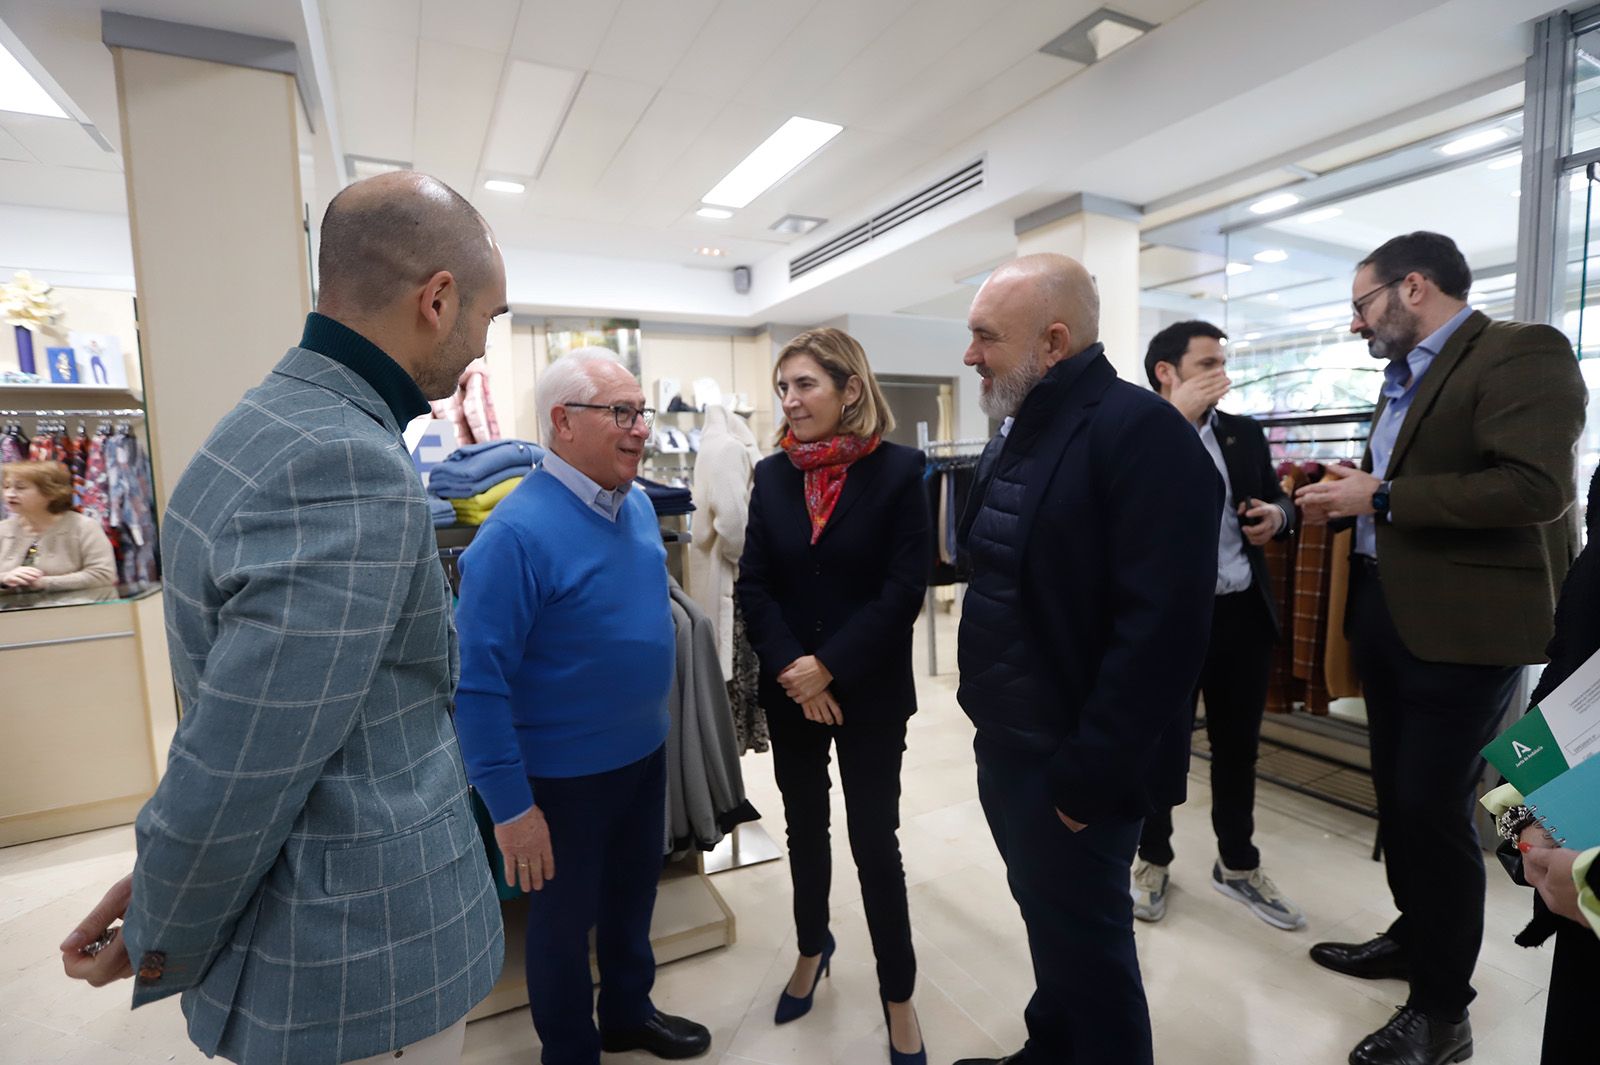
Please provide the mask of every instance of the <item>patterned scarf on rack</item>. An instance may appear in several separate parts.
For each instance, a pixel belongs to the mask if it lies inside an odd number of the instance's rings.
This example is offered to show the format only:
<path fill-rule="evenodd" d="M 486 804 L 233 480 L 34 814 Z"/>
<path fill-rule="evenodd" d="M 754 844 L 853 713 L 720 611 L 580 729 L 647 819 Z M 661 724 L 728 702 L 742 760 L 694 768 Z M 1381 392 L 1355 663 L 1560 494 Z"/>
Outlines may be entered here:
<path fill-rule="evenodd" d="M 807 443 L 799 442 L 790 429 L 780 444 L 793 465 L 804 473 L 805 497 L 812 527 L 811 543 L 815 544 L 820 537 L 840 497 L 850 466 L 856 461 L 874 452 L 882 440 L 877 434 L 869 438 L 852 435 L 837 435 L 824 440 Z"/>

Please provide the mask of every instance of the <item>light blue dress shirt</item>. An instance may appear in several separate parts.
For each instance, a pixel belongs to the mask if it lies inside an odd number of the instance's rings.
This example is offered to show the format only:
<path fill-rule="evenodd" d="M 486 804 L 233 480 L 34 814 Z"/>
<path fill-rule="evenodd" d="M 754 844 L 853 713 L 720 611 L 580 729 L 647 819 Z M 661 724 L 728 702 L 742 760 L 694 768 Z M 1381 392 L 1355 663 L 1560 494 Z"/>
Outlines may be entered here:
<path fill-rule="evenodd" d="M 1372 430 L 1369 443 L 1374 474 L 1382 480 L 1389 479 L 1388 467 L 1403 424 L 1422 378 L 1450 338 L 1473 312 L 1469 305 L 1461 310 L 1424 340 L 1403 361 L 1392 360 L 1384 371 L 1385 382 L 1381 392 L 1389 401 Z M 1377 559 L 1375 515 L 1365 515 L 1358 518 L 1356 534 L 1356 553 Z"/>
<path fill-rule="evenodd" d="M 555 451 L 549 451 L 542 462 L 543 468 L 594 512 L 612 522 L 616 522 L 631 489 L 631 481 L 610 490 L 604 488 L 564 460 Z"/>
<path fill-rule="evenodd" d="M 1232 506 L 1233 489 L 1220 443 L 1216 434 L 1216 418 L 1214 410 L 1197 429 L 1201 440 L 1222 478 L 1225 490 L 1222 510 L 1218 555 L 1218 570 L 1215 588 L 1215 595 L 1235 594 L 1246 590 L 1252 585 L 1253 575 L 1245 549 L 1245 542 L 1240 521 Z"/>

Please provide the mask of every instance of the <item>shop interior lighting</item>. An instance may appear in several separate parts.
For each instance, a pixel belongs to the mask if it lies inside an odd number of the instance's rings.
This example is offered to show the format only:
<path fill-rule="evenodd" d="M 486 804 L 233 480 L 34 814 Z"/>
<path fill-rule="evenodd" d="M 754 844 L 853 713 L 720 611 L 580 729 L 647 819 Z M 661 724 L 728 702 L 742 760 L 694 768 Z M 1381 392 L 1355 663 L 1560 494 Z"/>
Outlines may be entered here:
<path fill-rule="evenodd" d="M 1289 257 L 1287 252 L 1282 249 L 1267 249 L 1256 253 L 1253 257 L 1255 261 L 1266 264 L 1274 264 L 1286 261 Z"/>
<path fill-rule="evenodd" d="M 1280 193 L 1260 200 L 1250 205 L 1249 209 L 1251 213 L 1262 215 L 1278 212 L 1294 206 L 1301 202 L 1301 198 L 1297 195 L 1290 193 Z"/>
<path fill-rule="evenodd" d="M 1092 65 L 1137 40 L 1156 27 L 1152 24 L 1103 6 L 1078 22 L 1062 34 L 1041 47 L 1041 52 L 1086 65 Z"/>
<path fill-rule="evenodd" d="M 803 235 L 810 232 L 825 223 L 826 219 L 816 217 L 791 214 L 786 214 L 769 227 L 772 231 L 788 234 Z"/>
<path fill-rule="evenodd" d="M 732 219 L 734 212 L 722 208 L 708 207 L 701 207 L 696 213 L 699 217 L 708 219 L 719 220 Z"/>
<path fill-rule="evenodd" d="M 65 119 L 69 117 L 44 88 L 10 51 L 0 44 L 0 110 L 40 116 Z"/>
<path fill-rule="evenodd" d="M 1249 264 L 1236 262 L 1229 262 L 1225 269 L 1226 275 L 1230 277 L 1240 275 L 1252 271 L 1253 267 Z"/>
<path fill-rule="evenodd" d="M 1252 332 L 1244 335 L 1243 340 L 1247 342 L 1254 341 L 1259 339 L 1264 335 L 1260 332 Z"/>
<path fill-rule="evenodd" d="M 519 194 L 524 193 L 526 186 L 522 183 L 514 181 L 498 179 L 492 179 L 484 181 L 484 188 L 489 191 L 504 193 Z"/>
<path fill-rule="evenodd" d="M 353 182 L 385 173 L 411 169 L 411 162 L 350 154 L 346 154 L 345 159 L 347 177 Z"/>
<path fill-rule="evenodd" d="M 1296 224 L 1307 225 L 1320 223 L 1342 215 L 1342 209 L 1330 206 L 1311 211 L 1294 217 L 1289 220 Z"/>
<path fill-rule="evenodd" d="M 1514 167 L 1519 166 L 1522 160 L 1521 152 L 1518 151 L 1492 159 L 1486 164 L 1487 169 L 1494 170 L 1508 169 Z"/>
<path fill-rule="evenodd" d="M 1493 145 L 1509 138 L 1509 132 L 1501 127 L 1495 127 L 1470 134 L 1442 145 L 1436 150 L 1441 154 L 1448 156 L 1455 156 Z"/>
<path fill-rule="evenodd" d="M 729 208 L 742 208 L 798 168 L 843 130 L 842 125 L 794 116 L 753 150 L 701 199 L 704 204 Z"/>
<path fill-rule="evenodd" d="M 725 251 L 719 248 L 708 246 L 702 246 L 696 249 L 699 255 L 709 257 L 720 257 L 725 255 Z"/>

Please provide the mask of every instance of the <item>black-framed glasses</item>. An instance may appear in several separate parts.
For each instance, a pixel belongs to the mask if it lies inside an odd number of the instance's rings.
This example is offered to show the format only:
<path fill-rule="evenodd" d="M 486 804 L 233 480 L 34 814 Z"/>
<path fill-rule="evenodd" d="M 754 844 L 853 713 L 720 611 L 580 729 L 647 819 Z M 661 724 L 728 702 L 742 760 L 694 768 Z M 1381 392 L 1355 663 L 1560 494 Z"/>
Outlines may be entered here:
<path fill-rule="evenodd" d="M 610 411 L 617 427 L 624 430 L 632 429 L 636 422 L 642 418 L 647 429 L 651 427 L 657 412 L 653 407 L 636 407 L 626 404 L 615 404 L 607 405 L 583 403 L 564 403 L 564 407 Z"/>
<path fill-rule="evenodd" d="M 1370 290 L 1352 301 L 1351 305 L 1354 316 L 1364 320 L 1364 309 L 1377 294 L 1402 282 L 1406 278 L 1400 277 L 1384 283 Z"/>

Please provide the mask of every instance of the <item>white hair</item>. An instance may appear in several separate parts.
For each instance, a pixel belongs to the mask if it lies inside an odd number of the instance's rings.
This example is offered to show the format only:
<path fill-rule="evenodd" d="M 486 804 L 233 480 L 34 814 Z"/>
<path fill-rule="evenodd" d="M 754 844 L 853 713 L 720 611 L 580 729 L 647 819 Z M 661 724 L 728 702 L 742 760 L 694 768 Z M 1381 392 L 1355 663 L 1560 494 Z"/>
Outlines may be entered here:
<path fill-rule="evenodd" d="M 594 366 L 608 362 L 621 366 L 621 360 L 615 352 L 607 348 L 592 346 L 576 349 L 559 358 L 540 374 L 536 389 L 536 398 L 542 442 L 548 447 L 555 439 L 552 411 L 554 407 L 572 403 L 592 402 L 600 388 L 590 371 Z"/>

